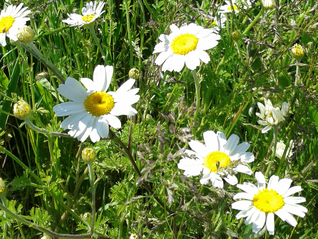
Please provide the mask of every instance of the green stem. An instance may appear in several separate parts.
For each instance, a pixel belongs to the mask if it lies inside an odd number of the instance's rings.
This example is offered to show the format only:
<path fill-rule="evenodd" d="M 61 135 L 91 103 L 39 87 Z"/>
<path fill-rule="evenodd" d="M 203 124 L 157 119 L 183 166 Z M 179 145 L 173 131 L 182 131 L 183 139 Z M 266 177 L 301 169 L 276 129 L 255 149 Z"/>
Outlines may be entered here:
<path fill-rule="evenodd" d="M 0 209 L 4 211 L 7 215 L 13 219 L 18 221 L 28 226 L 44 233 L 52 237 L 56 237 L 58 238 L 62 237 L 67 238 L 91 238 L 91 235 L 83 235 L 65 234 L 59 234 L 44 228 L 35 223 L 22 218 L 10 210 L 4 205 L 1 202 L 0 204 Z"/>
<path fill-rule="evenodd" d="M 44 56 L 33 43 L 29 43 L 28 45 L 22 44 L 24 43 L 19 42 L 20 44 L 24 49 L 35 57 L 43 64 L 49 69 L 52 71 L 55 76 L 59 79 L 61 83 L 65 83 L 65 78 L 58 68 L 57 67 L 47 60 Z"/>
<path fill-rule="evenodd" d="M 131 42 L 132 42 L 131 32 L 130 25 L 129 8 L 129 6 L 130 0 L 124 0 L 125 9 L 126 13 L 126 23 L 128 35 L 129 47 L 129 64 L 130 70 L 133 66 L 133 47 Z"/>
<path fill-rule="evenodd" d="M 247 34 L 251 29 L 259 20 L 263 12 L 263 7 L 259 13 L 250 24 L 245 30 L 243 33 L 243 35 Z"/>
<path fill-rule="evenodd" d="M 200 85 L 199 81 L 197 77 L 197 73 L 196 70 L 192 70 L 192 75 L 194 80 L 196 91 L 196 111 L 194 116 L 194 120 L 195 120 L 200 109 Z"/>
<path fill-rule="evenodd" d="M 7 233 L 8 227 L 7 222 L 5 222 L 4 227 L 3 237 L 1 238 L 6 239 L 7 237 Z M 1 199 L 4 206 L 6 207 L 6 198 L 3 196 L 1 196 Z M 4 215 L 3 215 L 6 220 L 7 218 L 7 214 L 8 213 L 4 212 Z"/>
<path fill-rule="evenodd" d="M 94 225 L 95 218 L 96 204 L 96 199 L 95 201 L 96 195 L 96 185 L 94 185 L 94 183 L 95 177 L 91 162 L 87 164 L 89 173 L 89 179 L 92 190 L 92 215 L 91 224 L 90 235 L 93 235 Z"/>
<path fill-rule="evenodd" d="M 35 179 L 37 180 L 39 184 L 43 185 L 43 183 L 39 177 L 32 172 L 32 170 L 31 170 L 19 159 L 9 151 L 5 148 L 4 147 L 0 147 L 0 152 L 2 151 L 10 157 L 16 162 L 25 170 Z"/>
<path fill-rule="evenodd" d="M 94 24 L 89 24 L 88 27 L 90 31 L 95 43 L 97 46 L 99 50 L 102 55 L 102 57 L 105 61 L 105 54 L 96 35 L 94 28 Z"/>
<path fill-rule="evenodd" d="M 25 119 L 25 121 L 30 128 L 39 133 L 45 134 L 48 135 L 52 135 L 57 136 L 66 137 L 70 138 L 71 136 L 65 133 L 51 132 L 48 131 L 44 129 L 42 129 L 36 126 L 31 122 L 29 118 Z"/>

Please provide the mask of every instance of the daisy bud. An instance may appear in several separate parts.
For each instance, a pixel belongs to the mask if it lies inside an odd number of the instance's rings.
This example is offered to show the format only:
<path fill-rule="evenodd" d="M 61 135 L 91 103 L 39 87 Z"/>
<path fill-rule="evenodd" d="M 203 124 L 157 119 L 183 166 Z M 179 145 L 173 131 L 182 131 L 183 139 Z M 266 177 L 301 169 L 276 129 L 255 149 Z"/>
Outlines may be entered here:
<path fill-rule="evenodd" d="M 26 119 L 30 116 L 31 112 L 31 109 L 29 104 L 23 100 L 19 100 L 18 102 L 14 104 L 13 109 L 13 113 L 15 117 L 21 120 L 25 120 Z"/>
<path fill-rule="evenodd" d="M 31 43 L 33 40 L 35 36 L 34 30 L 29 26 L 23 26 L 19 28 L 17 35 L 18 40 L 23 43 L 26 44 Z"/>
<path fill-rule="evenodd" d="M 0 180 L 0 196 L 3 196 L 5 193 L 6 186 L 5 183 L 1 177 Z"/>
<path fill-rule="evenodd" d="M 138 239 L 138 238 L 137 234 L 133 233 L 132 233 L 129 238 L 130 239 Z"/>
<path fill-rule="evenodd" d="M 132 68 L 131 70 L 130 68 L 129 74 L 129 78 L 131 78 L 137 80 L 138 79 L 140 74 L 139 75 L 139 70 L 136 68 Z"/>
<path fill-rule="evenodd" d="M 96 157 L 96 153 L 93 148 L 84 148 L 82 151 L 82 158 L 85 163 L 90 164 L 88 163 L 93 163 Z"/>
<path fill-rule="evenodd" d="M 275 0 L 262 0 L 263 7 L 266 9 L 273 9 L 276 5 Z"/>
<path fill-rule="evenodd" d="M 90 222 L 92 218 L 91 214 L 89 213 L 84 213 L 82 216 L 82 217 L 85 221 Z"/>
<path fill-rule="evenodd" d="M 240 38 L 240 33 L 237 31 L 233 31 L 235 32 L 232 32 L 231 36 L 232 38 L 235 42 L 239 41 L 241 37 Z"/>
<path fill-rule="evenodd" d="M 45 235 L 40 238 L 42 239 L 52 239 L 50 238 L 52 237 Z"/>
<path fill-rule="evenodd" d="M 291 50 L 291 55 L 297 60 L 301 60 L 303 58 L 304 54 L 304 48 L 300 45 L 296 43 L 296 45 L 295 43 Z"/>

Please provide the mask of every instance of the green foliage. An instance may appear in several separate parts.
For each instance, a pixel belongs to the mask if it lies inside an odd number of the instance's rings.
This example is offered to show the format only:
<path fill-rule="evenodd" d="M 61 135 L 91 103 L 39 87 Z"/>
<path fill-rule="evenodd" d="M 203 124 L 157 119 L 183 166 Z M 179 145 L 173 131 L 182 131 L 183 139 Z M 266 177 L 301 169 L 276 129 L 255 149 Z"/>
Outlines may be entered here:
<path fill-rule="evenodd" d="M 128 238 L 134 233 L 140 238 L 250 238 L 253 234 L 251 225 L 244 225 L 244 219 L 236 219 L 237 210 L 232 209 L 233 195 L 242 191 L 226 183 L 222 189 L 200 184 L 200 176 L 186 177 L 177 166 L 189 145 L 190 140 L 204 142 L 202 134 L 207 130 L 222 131 L 228 137 L 233 133 L 239 136 L 241 142 L 247 142 L 251 145 L 248 151 L 255 155 L 255 161 L 249 165 L 253 172 L 268 172 L 267 179 L 272 175 L 293 179 L 293 186 L 301 186 L 303 190 L 294 196 L 306 197 L 306 202 L 302 204 L 309 210 L 304 218 L 296 217 L 298 224 L 295 228 L 279 219 L 275 220 L 275 236 L 265 233 L 265 238 L 317 238 L 318 212 L 317 208 L 318 102 L 318 49 L 316 0 L 300 1 L 280 0 L 278 8 L 266 11 L 262 7 L 261 1 L 253 1 L 252 5 L 237 12 L 228 13 L 225 25 L 219 32 L 221 37 L 217 46 L 206 51 L 211 59 L 207 64 L 202 62 L 196 69 L 196 76 L 200 84 L 200 100 L 196 97 L 197 89 L 191 71 L 185 66 L 181 72 L 162 72 L 160 67 L 154 63 L 159 54 L 152 54 L 161 34 L 170 35 L 170 24 L 196 23 L 209 30 L 224 1 L 219 0 L 131 1 L 105 1 L 104 12 L 95 22 L 93 26 L 99 45 L 88 27 L 70 27 L 61 21 L 67 18 L 69 13 L 80 13 L 86 2 L 73 0 L 39 1 L 22 0 L 31 11 L 29 24 L 36 33 L 34 43 L 47 62 L 43 62 L 19 45 L 7 44 L 0 54 L 0 166 L 0 176 L 6 181 L 6 207 L 20 218 L 29 221 L 29 225 L 0 210 L 0 235 L 4 238 L 40 238 L 46 233 L 35 226 L 62 234 L 85 234 L 89 238 Z M 112 129 L 108 138 L 93 144 L 89 139 L 82 143 L 75 138 L 48 133 L 66 133 L 69 129 L 61 129 L 60 124 L 65 118 L 57 117 L 52 107 L 68 100 L 56 91 L 61 82 L 56 72 L 48 67 L 47 61 L 53 63 L 63 78 L 92 78 L 96 65 L 111 65 L 115 68 L 109 91 L 116 91 L 128 78 L 128 71 L 135 66 L 141 73 L 134 86 L 139 88 L 140 100 L 132 106 L 139 112 L 134 116 L 120 116 L 121 129 Z M 260 112 L 257 103 L 264 103 L 264 98 L 270 99 L 274 106 L 280 108 L 283 102 L 289 102 L 289 113 L 279 125 L 277 139 L 288 145 L 293 140 L 293 156 L 289 157 L 286 151 L 280 160 L 272 154 L 274 142 L 273 130 L 263 134 L 255 113 Z M 31 122 L 44 131 L 35 130 L 12 116 L 12 105 L 21 97 L 30 104 L 32 111 Z M 81 157 L 81 150 L 90 145 L 98 154 L 92 166 L 93 178 Z M 305 56 L 298 62 L 289 52 L 296 42 L 305 48 Z M 254 175 L 237 174 L 238 183 L 255 182 Z M 0 5 L 1 10 L 9 4 L 18 5 L 20 1 L 12 0 Z M 235 42 L 231 36 L 234 31 L 240 32 L 240 39 Z M 93 211 L 94 215 L 94 230 L 91 234 Z M 196 109 L 198 99 L 200 108 Z"/>

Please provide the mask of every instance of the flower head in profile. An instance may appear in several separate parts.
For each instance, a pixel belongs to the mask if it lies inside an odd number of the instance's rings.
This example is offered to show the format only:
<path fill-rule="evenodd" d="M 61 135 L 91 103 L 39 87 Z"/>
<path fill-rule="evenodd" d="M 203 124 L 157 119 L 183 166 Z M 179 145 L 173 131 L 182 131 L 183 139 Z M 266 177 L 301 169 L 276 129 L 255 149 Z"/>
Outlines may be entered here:
<path fill-rule="evenodd" d="M 206 184 L 210 181 L 213 187 L 223 188 L 223 179 L 231 185 L 235 185 L 238 181 L 235 174 L 239 172 L 251 175 L 252 173 L 251 169 L 246 164 L 254 161 L 254 156 L 251 152 L 246 152 L 250 145 L 247 142 L 239 143 L 239 137 L 233 133 L 227 141 L 225 134 L 221 132 L 214 133 L 213 131 L 207 131 L 203 133 L 205 144 L 192 140 L 188 143 L 192 150 L 186 150 L 185 152 L 186 156 L 183 156 L 178 165 L 178 169 L 185 170 L 184 175 L 188 176 L 199 176 L 202 172 L 202 177 L 200 181 L 201 184 Z"/>
<path fill-rule="evenodd" d="M 294 227 L 297 225 L 297 221 L 291 214 L 298 216 L 303 218 L 308 210 L 303 206 L 298 204 L 306 201 L 305 197 L 295 197 L 290 195 L 299 192 L 303 189 L 299 186 L 290 187 L 292 180 L 286 178 L 279 180 L 279 177 L 274 175 L 270 177 L 267 188 L 264 175 L 260 172 L 256 172 L 255 177 L 257 181 L 257 186 L 251 183 L 238 184 L 237 187 L 244 191 L 235 195 L 233 199 L 243 199 L 232 204 L 232 208 L 240 211 L 236 216 L 237 219 L 244 218 L 246 217 L 245 224 L 253 224 L 252 231 L 255 233 L 259 232 L 265 225 L 270 235 L 274 235 L 275 226 L 274 214 Z"/>
<path fill-rule="evenodd" d="M 261 125 L 267 126 L 261 130 L 262 133 L 265 133 L 270 130 L 273 126 L 277 125 L 285 119 L 284 116 L 287 116 L 288 112 L 288 103 L 284 101 L 280 110 L 279 107 L 274 108 L 270 100 L 268 99 L 264 99 L 264 101 L 265 105 L 259 102 L 257 104 L 260 110 L 260 113 L 256 113 L 256 115 L 262 119 L 257 122 Z"/>
<path fill-rule="evenodd" d="M 233 11 L 238 12 L 243 8 L 244 9 L 248 8 L 246 6 L 250 7 L 251 5 L 251 4 L 250 0 L 245 0 L 247 1 L 241 0 L 243 1 L 236 0 L 232 0 L 232 5 L 231 2 L 226 0 L 224 5 L 220 7 L 220 11 L 222 11 L 224 13 L 228 13 Z"/>
<path fill-rule="evenodd" d="M 53 108 L 56 112 L 57 116 L 69 116 L 60 125 L 61 128 L 70 129 L 68 134 L 82 142 L 86 140 L 89 136 L 92 142 L 96 142 L 100 140 L 100 138 L 107 138 L 109 131 L 109 125 L 117 129 L 121 127 L 121 122 L 116 116 L 124 115 L 131 116 L 135 115 L 137 112 L 131 105 L 139 101 L 138 88 L 131 89 L 135 81 L 134 79 L 130 79 L 126 82 L 114 92 L 107 92 L 112 78 L 113 70 L 113 66 L 106 66 L 98 65 L 95 69 L 93 75 L 93 80 L 86 78 L 81 78 L 82 85 L 74 78 L 68 77 L 65 83 L 58 86 L 58 92 L 65 97 L 71 100 L 70 102 L 65 102 L 55 106 Z M 86 88 L 85 90 L 82 84 L 83 84 Z"/>
<path fill-rule="evenodd" d="M 17 6 L 9 5 L 6 9 L 2 10 L 0 14 L 0 45 L 5 46 L 6 46 L 6 36 L 12 40 L 14 42 L 18 40 L 17 34 L 19 30 L 19 28 L 25 25 L 28 20 L 29 22 L 30 18 L 29 17 L 25 17 L 32 11 L 26 9 L 28 8 L 26 7 L 22 8 L 23 4 L 24 3 L 21 3 Z"/>
<path fill-rule="evenodd" d="M 278 143 L 277 141 L 275 156 L 279 158 L 280 160 L 283 156 L 284 152 L 286 148 L 286 146 L 283 141 L 284 140 L 280 140 Z M 290 158 L 293 154 L 292 150 L 294 146 L 293 141 L 292 139 L 289 144 L 289 146 L 287 150 L 285 155 L 286 158 Z"/>
<path fill-rule="evenodd" d="M 180 72 L 183 68 L 185 64 L 190 70 L 193 70 L 200 65 L 200 60 L 207 64 L 210 60 L 210 57 L 205 51 L 214 47 L 218 44 L 218 40 L 220 39 L 220 35 L 216 33 L 211 29 L 206 29 L 193 23 L 189 24 L 190 25 L 185 24 L 178 28 L 175 24 L 170 25 L 171 33 L 168 35 L 161 34 L 159 38 L 161 42 L 156 45 L 153 53 L 160 53 L 157 58 L 155 62 L 158 65 L 162 65 L 162 71 L 173 71 Z"/>
<path fill-rule="evenodd" d="M 86 3 L 86 7 L 83 7 L 82 10 L 82 15 L 74 13 L 68 14 L 68 19 L 67 19 L 61 21 L 70 25 L 70 27 L 76 26 L 74 27 L 79 27 L 93 23 L 104 11 L 102 11 L 103 8 L 105 4 L 104 2 L 99 2 L 98 4 L 95 0 L 94 3 L 92 1 L 88 3 Z"/>

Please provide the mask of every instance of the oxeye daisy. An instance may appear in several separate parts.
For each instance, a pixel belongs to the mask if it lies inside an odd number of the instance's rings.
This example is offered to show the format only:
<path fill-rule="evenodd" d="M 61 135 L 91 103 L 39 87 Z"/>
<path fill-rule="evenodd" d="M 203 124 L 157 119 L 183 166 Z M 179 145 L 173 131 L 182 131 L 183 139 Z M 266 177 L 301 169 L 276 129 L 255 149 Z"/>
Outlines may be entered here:
<path fill-rule="evenodd" d="M 303 189 L 299 186 L 290 187 L 292 180 L 286 178 L 279 180 L 279 177 L 274 175 L 269 179 L 268 185 L 266 188 L 265 177 L 261 172 L 256 172 L 255 177 L 257 181 L 257 187 L 251 183 L 238 184 L 237 187 L 244 191 L 235 195 L 233 199 L 245 199 L 233 203 L 232 208 L 240 211 L 236 216 L 237 219 L 246 217 L 245 224 L 247 225 L 253 223 L 252 232 L 257 233 L 265 226 L 270 235 L 274 235 L 275 228 L 274 219 L 274 215 L 276 215 L 284 221 L 285 221 L 294 227 L 298 224 L 292 214 L 303 218 L 308 210 L 303 206 L 298 204 L 306 201 L 305 197 L 295 197 L 290 195 L 299 192 Z"/>
<path fill-rule="evenodd" d="M 88 3 L 86 3 L 86 7 L 83 7 L 82 10 L 82 15 L 74 13 L 68 14 L 68 19 L 64 20 L 61 21 L 70 25 L 70 27 L 76 26 L 74 27 L 80 27 L 84 25 L 88 25 L 94 22 L 104 11 L 102 11 L 103 8 L 105 4 L 104 2 L 99 2 L 98 4 L 95 0 L 94 4 L 92 1 Z"/>
<path fill-rule="evenodd" d="M 160 53 L 157 58 L 155 62 L 158 65 L 162 65 L 162 71 L 173 71 L 180 72 L 183 68 L 185 64 L 190 70 L 193 70 L 200 65 L 200 60 L 207 64 L 210 60 L 210 57 L 205 51 L 214 47 L 218 44 L 218 40 L 220 39 L 220 35 L 216 33 L 211 29 L 206 29 L 193 23 L 188 25 L 184 23 L 179 29 L 175 24 L 170 25 L 171 34 L 167 35 L 162 34 L 158 37 L 161 42 L 156 45 L 153 53 Z"/>
<path fill-rule="evenodd" d="M 240 8 L 246 9 L 246 5 L 250 7 L 251 6 L 251 2 L 248 0 L 247 0 L 244 2 L 244 0 L 240 1 L 236 0 L 232 0 L 232 5 L 231 2 L 226 0 L 224 5 L 220 7 L 220 11 L 222 11 L 224 13 L 232 12 L 233 11 L 237 12 L 241 9 Z M 246 4 L 242 4 L 242 2 L 245 3 Z"/>
<path fill-rule="evenodd" d="M 114 67 L 98 65 L 95 69 L 93 75 L 93 80 L 86 78 L 81 78 L 82 85 L 76 79 L 69 77 L 67 78 L 65 84 L 58 85 L 58 92 L 63 96 L 71 100 L 70 102 L 62 103 L 53 107 L 54 111 L 56 111 L 57 116 L 69 116 L 60 125 L 61 128 L 70 129 L 68 134 L 77 139 L 83 142 L 90 136 L 91 142 L 96 142 L 100 140 L 100 138 L 107 138 L 109 131 L 109 125 L 117 129 L 121 127 L 121 122 L 116 116 L 124 115 L 131 116 L 135 115 L 137 112 L 131 105 L 135 103 L 139 100 L 139 95 L 136 95 L 140 88 L 131 89 L 135 81 L 134 79 L 130 79 L 123 84 L 116 92 L 106 92 L 111 82 Z M 82 84 L 83 84 L 86 88 L 85 90 Z"/>
<path fill-rule="evenodd" d="M 18 39 L 17 34 L 19 30 L 19 28 L 25 26 L 26 22 L 30 20 L 30 18 L 25 16 L 32 12 L 31 11 L 26 9 L 28 8 L 26 7 L 22 8 L 23 4 L 24 3 L 21 3 L 17 6 L 9 5 L 6 9 L 2 10 L 0 14 L 0 43 L 2 46 L 6 46 L 6 36 L 12 40 L 15 41 L 19 40 Z"/>
<path fill-rule="evenodd" d="M 284 116 L 287 116 L 288 112 L 288 103 L 284 101 L 280 110 L 278 107 L 274 108 L 270 100 L 268 99 L 264 99 L 264 101 L 265 105 L 259 102 L 257 104 L 260 110 L 260 113 L 257 112 L 256 115 L 262 119 L 257 122 L 261 125 L 265 125 L 266 127 L 262 129 L 261 133 L 265 133 L 271 129 L 272 127 L 277 125 L 285 119 Z"/>
<path fill-rule="evenodd" d="M 206 184 L 210 181 L 213 187 L 223 188 L 223 179 L 231 185 L 235 185 L 238 181 L 235 174 L 239 172 L 251 175 L 252 173 L 251 169 L 246 164 L 254 161 L 254 156 L 251 152 L 246 152 L 250 145 L 246 141 L 238 145 L 239 141 L 239 137 L 233 133 L 227 141 L 225 134 L 221 132 L 214 133 L 213 131 L 207 131 L 203 133 L 205 145 L 198 141 L 192 140 L 188 143 L 192 150 L 186 150 L 185 152 L 186 156 L 183 156 L 178 165 L 179 169 L 185 170 L 184 175 L 188 176 L 197 176 L 202 174 L 202 177 L 200 181 L 201 184 Z"/>

